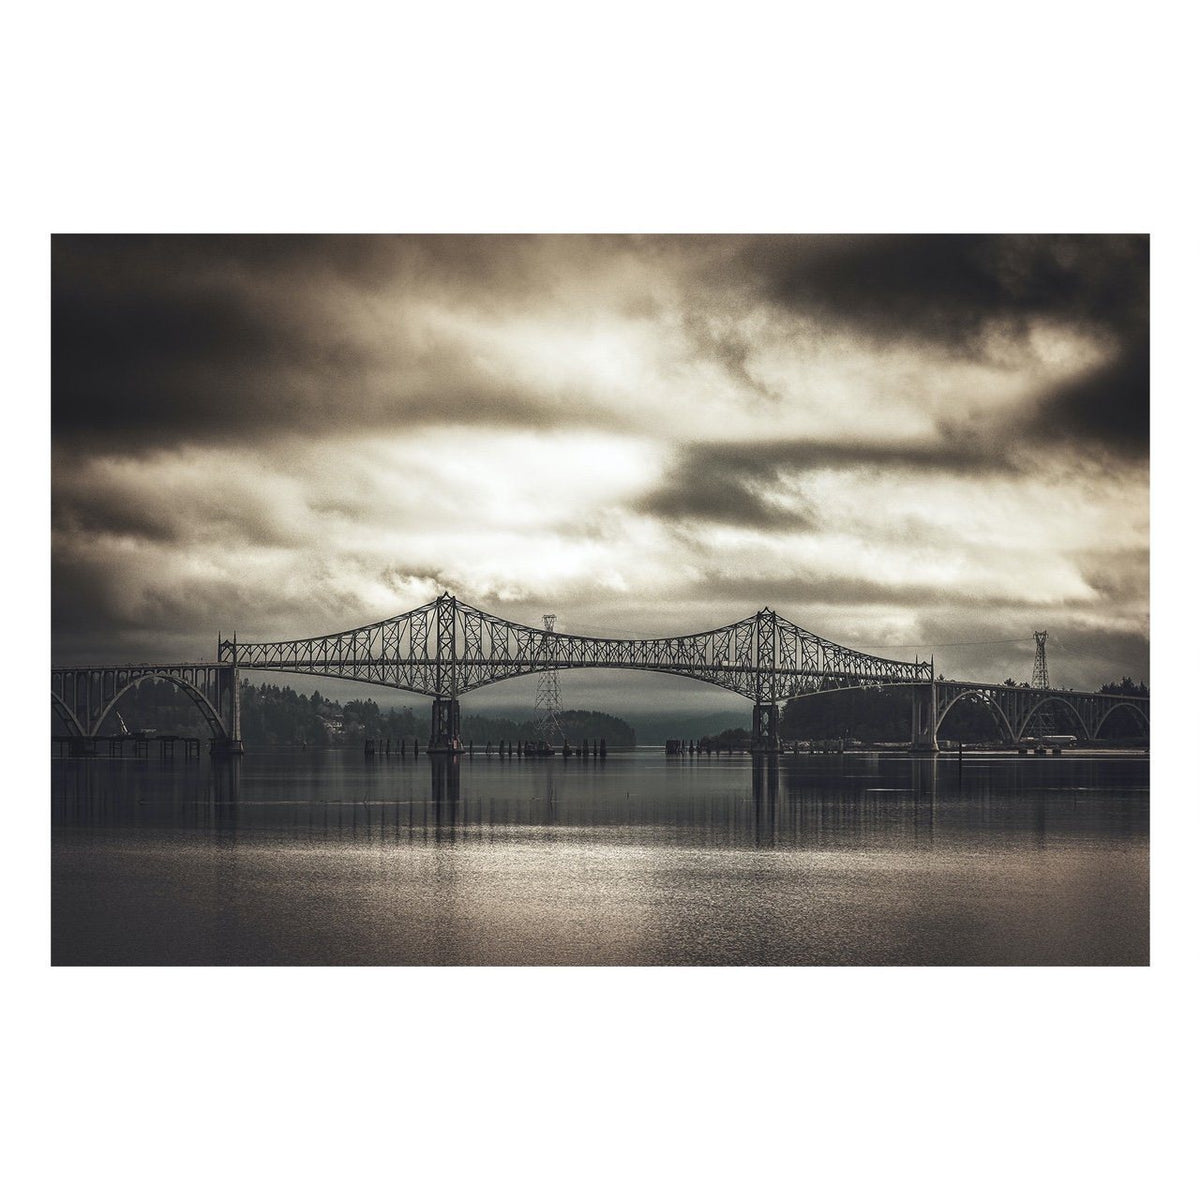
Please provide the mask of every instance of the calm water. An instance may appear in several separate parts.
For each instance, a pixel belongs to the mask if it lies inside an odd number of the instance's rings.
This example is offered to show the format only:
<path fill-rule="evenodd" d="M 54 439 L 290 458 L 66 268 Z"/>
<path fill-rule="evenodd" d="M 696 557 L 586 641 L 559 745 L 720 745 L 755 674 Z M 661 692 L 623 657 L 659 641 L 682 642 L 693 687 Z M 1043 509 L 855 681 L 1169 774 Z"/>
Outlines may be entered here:
<path fill-rule="evenodd" d="M 458 768 L 427 759 L 365 758 L 358 752 L 257 752 L 238 763 L 56 760 L 53 765 L 52 958 L 58 964 L 1145 964 L 1149 958 L 1149 761 L 1135 757 L 913 759 L 906 756 L 804 756 L 754 764 L 748 757 L 673 759 L 649 749 L 610 754 L 606 761 L 464 759 Z"/>

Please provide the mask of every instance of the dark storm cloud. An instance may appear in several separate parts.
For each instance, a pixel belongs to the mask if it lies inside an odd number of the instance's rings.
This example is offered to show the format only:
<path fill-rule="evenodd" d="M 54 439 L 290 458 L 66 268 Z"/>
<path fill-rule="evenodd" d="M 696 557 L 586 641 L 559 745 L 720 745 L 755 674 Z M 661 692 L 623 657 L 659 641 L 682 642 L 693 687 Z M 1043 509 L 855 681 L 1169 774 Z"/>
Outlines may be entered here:
<path fill-rule="evenodd" d="M 240 480 L 222 479 L 218 487 L 194 477 L 188 485 L 176 484 L 169 494 L 163 494 L 164 471 L 144 477 L 108 477 L 77 456 L 58 455 L 53 463 L 57 481 L 51 500 L 51 526 L 55 536 L 81 544 L 101 538 L 128 540 L 162 547 L 211 546 L 299 547 L 306 543 L 303 508 L 289 516 L 276 510 L 249 473 Z"/>
<path fill-rule="evenodd" d="M 1052 443 L 1069 440 L 1099 444 L 1125 457 L 1142 457 L 1149 451 L 1149 400 L 1150 350 L 1148 338 L 1132 341 L 1113 361 L 1062 386 L 1043 398 L 1024 427 L 1024 432 L 1035 440 Z"/>
<path fill-rule="evenodd" d="M 749 367 L 756 343 L 739 321 L 760 304 L 814 321 L 819 330 L 979 357 L 984 333 L 998 325 L 1018 335 L 1038 322 L 1057 321 L 1101 339 L 1118 362 L 1120 394 L 1095 396 L 1085 387 L 1047 399 L 1030 432 L 1053 437 L 1055 412 L 1061 408 L 1063 435 L 1094 434 L 1127 453 L 1146 408 L 1147 380 L 1136 376 L 1147 324 L 1148 244 L 1144 237 L 963 237 L 543 238 L 521 237 L 57 237 L 52 248 L 53 433 L 58 441 L 120 444 L 126 448 L 256 438 L 284 430 L 309 436 L 446 424 L 522 427 L 620 422 L 610 407 L 600 415 L 582 392 L 556 385 L 532 389 L 478 344 L 420 324 L 427 313 L 472 311 L 486 323 L 534 312 L 550 318 L 565 308 L 591 319 L 619 313 L 647 320 L 660 313 L 654 287 L 665 279 L 677 286 L 682 326 L 696 360 L 716 363 L 747 397 L 781 400 Z"/>
<path fill-rule="evenodd" d="M 764 529 L 810 528 L 812 515 L 804 510 L 799 512 L 776 503 L 761 494 L 754 478 L 749 479 L 738 473 L 736 466 L 720 461 L 720 455 L 705 454 L 706 446 L 685 450 L 664 482 L 635 503 L 636 511 L 673 521 L 697 521 Z"/>
<path fill-rule="evenodd" d="M 174 543 L 184 531 L 184 517 L 177 509 L 146 502 L 146 498 L 92 487 L 78 490 L 59 484 L 51 498 L 51 526 L 56 533 L 85 538 L 98 535 L 133 538 L 151 542 Z"/>
<path fill-rule="evenodd" d="M 528 427 L 549 420 L 569 426 L 585 419 L 580 406 L 533 396 L 496 377 L 471 353 L 413 328 L 399 316 L 391 329 L 382 313 L 382 288 L 411 288 L 432 299 L 472 287 L 498 301 L 533 285 L 535 246 L 531 239 L 415 238 L 58 237 L 52 252 L 52 426 L 56 441 L 116 443 L 125 448 L 222 441 L 278 431 L 318 435 L 443 423 Z"/>
<path fill-rule="evenodd" d="M 129 292 L 261 278 L 277 279 L 298 292 L 306 287 L 328 287 L 340 282 L 376 295 L 398 281 L 409 287 L 436 284 L 450 288 L 487 286 L 505 294 L 533 285 L 538 276 L 538 251 L 554 240 L 528 236 L 418 235 L 57 235 L 52 242 L 53 271 L 69 280 L 111 285 Z"/>
<path fill-rule="evenodd" d="M 917 340 L 970 351 L 989 322 L 1009 322 L 1019 330 L 1035 320 L 1053 319 L 1109 331 L 1124 337 L 1138 333 L 1148 320 L 1148 239 L 1142 236 L 922 235 L 809 238 L 757 238 L 748 241 L 738 257 L 767 297 L 785 307 L 884 341 Z"/>
<path fill-rule="evenodd" d="M 907 471 L 954 474 L 1005 473 L 1014 469 L 1004 453 L 985 441 L 887 445 L 841 441 L 791 440 L 748 443 L 697 443 L 680 448 L 666 480 L 643 496 L 636 505 L 638 511 L 673 520 L 694 520 L 749 527 L 802 530 L 813 526 L 813 513 L 773 502 L 764 492 L 780 484 L 786 475 L 829 468 L 881 472 Z"/>
<path fill-rule="evenodd" d="M 1088 442 L 1126 457 L 1144 454 L 1148 441 L 1149 387 L 1149 238 L 1141 235 L 924 235 L 809 238 L 759 238 L 748 240 L 730 257 L 755 291 L 782 309 L 878 344 L 920 346 L 964 358 L 986 359 L 989 334 L 1023 338 L 1038 326 L 1056 325 L 1095 339 L 1110 352 L 1108 364 L 1083 379 L 1072 380 L 1047 397 L 1026 422 L 1014 422 L 1009 440 L 1029 439 L 1034 442 Z"/>
<path fill-rule="evenodd" d="M 198 575 L 185 559 L 169 556 L 165 546 L 151 546 L 136 556 L 119 558 L 81 538 L 62 534 L 53 541 L 51 556 L 51 602 L 52 654 L 56 662 L 193 660 L 210 656 L 219 631 L 240 630 L 244 636 L 301 637 L 343 630 L 358 622 L 346 618 L 362 612 L 362 600 L 353 588 L 313 572 L 314 579 L 291 579 L 222 568 Z"/>

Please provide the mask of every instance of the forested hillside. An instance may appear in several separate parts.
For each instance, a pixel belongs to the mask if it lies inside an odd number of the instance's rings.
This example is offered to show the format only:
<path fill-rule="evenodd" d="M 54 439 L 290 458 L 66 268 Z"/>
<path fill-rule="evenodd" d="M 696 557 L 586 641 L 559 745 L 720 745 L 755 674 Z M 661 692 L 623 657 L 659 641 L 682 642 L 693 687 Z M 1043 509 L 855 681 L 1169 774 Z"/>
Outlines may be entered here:
<path fill-rule="evenodd" d="M 242 681 L 242 739 L 247 748 L 275 746 L 324 747 L 358 745 L 367 739 L 429 739 L 429 713 L 427 704 L 381 708 L 373 699 L 338 702 L 322 696 L 318 689 L 307 695 L 286 687 Z M 121 719 L 130 730 L 149 730 L 209 737 L 209 727 L 195 704 L 173 684 L 161 679 L 149 679 L 121 699 L 105 724 L 105 732 L 118 732 Z M 573 710 L 562 713 L 562 730 L 573 745 L 584 739 L 604 739 L 611 748 L 636 745 L 636 732 L 624 721 L 605 713 Z M 483 747 L 487 742 L 528 740 L 536 736 L 533 720 L 524 722 L 463 712 L 462 717 L 462 740 Z"/>
<path fill-rule="evenodd" d="M 601 712 L 577 710 L 567 710 L 561 714 L 560 723 L 563 734 L 572 745 L 578 745 L 585 737 L 589 742 L 603 738 L 609 748 L 636 746 L 636 732 L 632 726 L 617 717 Z M 461 719 L 461 735 L 464 742 L 473 743 L 478 747 L 501 740 L 519 742 L 539 737 L 533 720 L 523 722 L 464 713 Z"/>

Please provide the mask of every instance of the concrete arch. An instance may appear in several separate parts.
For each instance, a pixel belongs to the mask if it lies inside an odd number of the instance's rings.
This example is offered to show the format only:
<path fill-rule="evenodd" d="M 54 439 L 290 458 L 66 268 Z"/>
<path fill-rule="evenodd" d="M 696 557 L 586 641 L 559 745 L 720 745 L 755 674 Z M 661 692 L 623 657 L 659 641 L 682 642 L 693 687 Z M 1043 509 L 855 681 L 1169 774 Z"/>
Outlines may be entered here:
<path fill-rule="evenodd" d="M 1021 722 L 1016 736 L 1018 741 L 1024 735 L 1034 717 L 1040 710 L 1056 705 L 1070 713 L 1074 719 L 1084 740 L 1090 740 L 1091 733 L 1084 718 L 1074 705 L 1061 696 L 1047 696 L 1035 704 L 1025 716 Z"/>
<path fill-rule="evenodd" d="M 68 706 L 56 695 L 52 694 L 52 709 L 60 714 L 63 718 L 72 734 L 81 737 L 86 735 L 77 718 Z"/>
<path fill-rule="evenodd" d="M 1149 735 L 1149 718 L 1140 706 L 1128 703 L 1118 703 L 1109 708 L 1098 721 L 1091 736 L 1098 738 L 1105 723 L 1112 714 L 1121 709 L 1126 709 L 1133 712 L 1143 732 Z"/>
<path fill-rule="evenodd" d="M 131 679 L 115 693 L 98 715 L 92 732 L 93 736 L 100 730 L 106 717 L 124 695 L 145 681 L 152 679 L 162 679 L 174 685 L 186 694 L 195 704 L 205 718 L 214 737 L 225 739 L 230 737 L 220 716 L 203 692 L 187 681 L 170 673 L 156 671 L 138 675 Z"/>
<path fill-rule="evenodd" d="M 1012 744 L 1018 740 L 1005 713 L 988 692 L 980 688 L 958 694 L 945 708 L 937 718 L 934 731 L 936 737 L 946 716 L 960 701 L 972 696 L 978 697 L 984 701 L 987 711 L 994 721 L 1001 736 Z"/>

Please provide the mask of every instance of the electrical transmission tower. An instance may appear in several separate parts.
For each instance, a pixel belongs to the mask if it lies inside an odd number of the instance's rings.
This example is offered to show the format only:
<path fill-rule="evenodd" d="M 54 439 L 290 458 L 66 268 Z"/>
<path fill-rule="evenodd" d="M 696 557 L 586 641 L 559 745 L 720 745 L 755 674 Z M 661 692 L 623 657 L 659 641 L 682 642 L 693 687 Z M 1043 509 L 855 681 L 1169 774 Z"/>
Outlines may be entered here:
<path fill-rule="evenodd" d="M 1031 685 L 1035 689 L 1049 689 L 1049 680 L 1045 645 L 1048 631 L 1034 631 L 1036 646 Z M 1051 713 L 1044 708 L 1036 713 L 1029 727 L 1029 733 L 1036 737 L 1042 737 L 1055 732 L 1056 726 Z"/>
<path fill-rule="evenodd" d="M 539 739 L 553 746 L 565 739 L 560 720 L 562 710 L 557 671 L 545 671 L 539 675 L 535 702 L 536 718 L 535 728 Z M 544 614 L 543 619 L 546 632 L 553 632 L 556 614 Z"/>
<path fill-rule="evenodd" d="M 1045 645 L 1048 631 L 1035 631 L 1036 649 L 1031 684 L 1034 689 L 1049 689 L 1049 682 Z"/>

